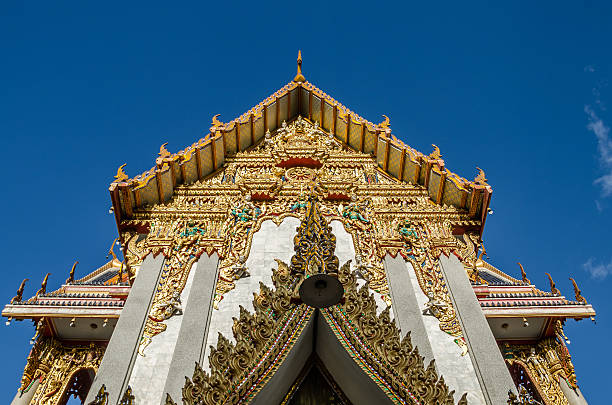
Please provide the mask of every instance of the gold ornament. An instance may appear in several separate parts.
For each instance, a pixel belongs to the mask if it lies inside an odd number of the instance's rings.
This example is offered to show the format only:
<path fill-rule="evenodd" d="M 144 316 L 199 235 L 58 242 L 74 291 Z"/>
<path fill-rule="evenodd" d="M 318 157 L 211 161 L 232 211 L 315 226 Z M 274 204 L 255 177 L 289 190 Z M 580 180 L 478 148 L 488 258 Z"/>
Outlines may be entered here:
<path fill-rule="evenodd" d="M 16 296 L 15 296 L 11 299 L 10 304 L 13 304 L 21 302 L 23 298 L 23 294 L 26 282 L 30 279 L 25 278 L 21 283 L 16 293 Z"/>
<path fill-rule="evenodd" d="M 33 404 L 55 405 L 59 403 L 73 376 L 81 370 L 88 369 L 95 373 L 98 368 L 104 352 L 104 348 L 93 343 L 87 346 L 79 345 L 70 345 L 60 342 L 53 338 L 39 336 L 28 357 L 21 383 L 21 391 L 26 390 L 35 379 L 40 379 L 40 383 L 31 402 Z"/>

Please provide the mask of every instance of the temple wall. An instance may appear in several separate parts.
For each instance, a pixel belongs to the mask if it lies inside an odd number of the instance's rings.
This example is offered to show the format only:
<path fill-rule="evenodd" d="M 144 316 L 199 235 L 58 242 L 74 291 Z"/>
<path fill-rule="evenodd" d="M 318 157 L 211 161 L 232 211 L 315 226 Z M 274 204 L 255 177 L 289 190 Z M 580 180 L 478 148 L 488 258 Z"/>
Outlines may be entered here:
<path fill-rule="evenodd" d="M 153 337 L 151 342 L 144 352 L 145 356 L 138 355 L 132 370 L 129 382 L 135 396 L 137 405 L 152 404 L 159 403 L 162 397 L 165 393 L 163 391 L 173 355 L 183 316 L 176 315 L 165 321 L 167 329 L 158 335 Z M 183 307 L 187 301 L 191 290 L 191 287 L 197 264 L 196 262 L 192 267 L 184 288 L 181 294 L 181 300 Z"/>
<path fill-rule="evenodd" d="M 239 318 L 239 306 L 241 305 L 250 312 L 254 310 L 252 305 L 253 293 L 259 291 L 259 283 L 262 282 L 269 287 L 273 286 L 271 277 L 273 268 L 277 268 L 276 258 L 288 264 L 293 254 L 293 238 L 300 223 L 297 218 L 288 217 L 278 226 L 270 220 L 262 222 L 260 229 L 254 234 L 249 256 L 246 263 L 250 276 L 235 281 L 235 288 L 226 294 L 219 304 L 217 311 L 213 309 L 206 344 L 206 350 L 203 361 L 203 369 L 209 370 L 208 357 L 210 353 L 210 345 L 216 347 L 219 332 L 227 338 L 234 341 L 232 331 L 233 317 Z"/>
<path fill-rule="evenodd" d="M 455 338 L 440 329 L 438 319 L 433 316 L 427 315 L 423 315 L 419 310 L 431 346 L 436 363 L 436 367 L 440 375 L 442 375 L 449 388 L 455 391 L 455 400 L 458 401 L 465 391 L 469 393 L 467 397 L 469 405 L 485 404 L 484 396 L 482 394 L 481 388 L 470 357 L 470 353 L 461 357 L 461 349 L 454 341 Z M 409 274 L 419 308 L 424 309 L 428 298 L 423 292 L 420 287 L 413 267 L 408 263 L 404 263 Z"/>
<path fill-rule="evenodd" d="M 220 303 L 218 310 L 213 310 L 207 339 L 205 356 L 203 363 L 205 369 L 209 368 L 208 357 L 210 353 L 209 345 L 216 346 L 219 332 L 227 338 L 233 340 L 232 328 L 233 324 L 232 317 L 239 317 L 239 304 L 252 313 L 253 309 L 252 302 L 254 292 L 258 292 L 260 281 L 268 286 L 273 287 L 271 277 L 273 268 L 277 267 L 275 259 L 279 259 L 288 264 L 294 253 L 294 243 L 293 239 L 300 222 L 297 218 L 288 217 L 278 226 L 270 220 L 263 222 L 260 229 L 253 237 L 251 248 L 246 264 L 251 276 L 235 281 L 236 288 L 228 293 Z M 355 253 L 352 236 L 345 230 L 343 224 L 339 221 L 331 221 L 332 232 L 336 237 L 336 248 L 335 253 L 339 260 L 340 267 L 349 259 L 354 260 Z M 376 292 L 375 298 L 380 311 L 387 306 Z M 358 284 L 362 285 L 364 281 L 360 280 Z"/>

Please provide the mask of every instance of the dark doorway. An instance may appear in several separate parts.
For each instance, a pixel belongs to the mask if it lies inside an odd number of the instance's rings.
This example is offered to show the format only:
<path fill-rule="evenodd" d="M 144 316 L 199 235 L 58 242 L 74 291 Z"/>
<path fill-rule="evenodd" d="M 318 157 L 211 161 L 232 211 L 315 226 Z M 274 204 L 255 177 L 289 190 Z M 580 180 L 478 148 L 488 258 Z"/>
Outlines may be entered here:
<path fill-rule="evenodd" d="M 280 405 L 352 405 L 346 397 L 329 373 L 319 358 L 315 355 L 311 357 Z"/>

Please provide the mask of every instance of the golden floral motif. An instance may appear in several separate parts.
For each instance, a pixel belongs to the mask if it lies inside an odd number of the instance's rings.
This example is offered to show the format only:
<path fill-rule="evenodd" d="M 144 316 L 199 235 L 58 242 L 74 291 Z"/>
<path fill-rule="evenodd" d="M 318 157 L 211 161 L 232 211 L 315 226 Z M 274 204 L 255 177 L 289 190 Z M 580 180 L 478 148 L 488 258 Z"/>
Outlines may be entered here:
<path fill-rule="evenodd" d="M 30 352 L 21 382 L 21 391 L 27 390 L 36 379 L 41 381 L 30 403 L 34 405 L 53 405 L 58 404 L 66 392 L 74 374 L 83 369 L 90 369 L 95 373 L 98 368 L 104 352 L 104 348 L 91 343 L 87 346 L 81 345 L 68 345 L 50 337 L 39 337 Z"/>
<path fill-rule="evenodd" d="M 412 264 L 422 291 L 432 300 L 439 303 L 435 316 L 440 321 L 439 325 L 440 329 L 451 335 L 456 337 L 455 341 L 463 350 L 464 355 L 466 351 L 466 347 L 463 341 L 461 328 L 440 268 L 439 256 L 444 250 L 449 249 L 446 239 L 452 236 L 449 223 L 441 223 L 406 220 L 396 228 L 404 242 L 404 246 L 400 253 L 404 259 Z"/>
<path fill-rule="evenodd" d="M 169 248 L 165 250 L 166 259 L 163 266 L 161 279 L 155 294 L 152 307 L 146 321 L 138 352 L 141 356 L 145 356 L 144 352 L 154 336 L 164 331 L 167 327 L 164 321 L 177 314 L 182 314 L 180 295 L 184 287 L 191 268 L 203 252 L 199 245 L 200 239 L 205 233 L 203 225 L 194 221 L 184 221 L 176 223 L 171 229 L 176 232 L 175 238 Z"/>
<path fill-rule="evenodd" d="M 519 364 L 524 369 L 546 405 L 564 405 L 569 404 L 561 389 L 560 380 L 563 379 L 572 387 L 576 387 L 576 379 L 573 366 L 566 347 L 558 337 L 550 337 L 544 339 L 533 345 L 513 345 L 505 344 L 502 348 L 502 352 L 506 360 L 510 364 Z"/>

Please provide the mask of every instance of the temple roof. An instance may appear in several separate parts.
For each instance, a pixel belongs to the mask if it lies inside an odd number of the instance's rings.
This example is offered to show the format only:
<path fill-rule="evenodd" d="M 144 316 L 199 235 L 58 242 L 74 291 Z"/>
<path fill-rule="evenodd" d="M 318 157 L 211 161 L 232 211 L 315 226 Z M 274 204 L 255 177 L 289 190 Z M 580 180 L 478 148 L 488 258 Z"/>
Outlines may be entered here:
<path fill-rule="evenodd" d="M 387 116 L 382 123 L 374 124 L 353 112 L 305 79 L 300 69 L 295 79 L 240 116 L 226 123 L 219 121 L 219 115 L 214 115 L 209 133 L 197 142 L 174 154 L 169 152 L 163 143 L 153 168 L 133 178 L 128 178 L 121 165 L 110 187 L 111 198 L 118 227 L 122 220 L 131 218 L 134 210 L 168 201 L 173 195 L 175 187 L 184 184 L 191 184 L 206 177 L 223 167 L 226 157 L 250 148 L 261 141 L 267 131 L 274 132 L 284 121 L 288 122 L 301 116 L 319 124 L 322 129 L 331 133 L 345 145 L 355 150 L 372 155 L 380 168 L 398 180 L 424 186 L 433 202 L 451 205 L 468 212 L 470 216 L 484 224 L 492 190 L 481 171 L 474 181 L 470 181 L 447 170 L 438 148 L 434 144 L 434 150 L 429 156 L 417 151 L 393 136 Z"/>
<path fill-rule="evenodd" d="M 44 316 L 50 317 L 67 316 L 95 316 L 118 317 L 124 304 L 130 289 L 127 272 L 122 272 L 122 280 L 118 279 L 120 272 L 121 262 L 114 258 L 96 270 L 77 280 L 67 280 L 59 289 L 49 292 L 40 292 L 27 299 L 15 300 L 3 308 L 2 315 L 16 319 L 38 318 Z"/>
<path fill-rule="evenodd" d="M 579 319 L 596 316 L 593 308 L 581 295 L 572 300 L 565 297 L 560 291 L 546 292 L 537 288 L 527 280 L 525 281 L 517 279 L 505 273 L 481 259 L 477 264 L 480 279 L 483 283 L 472 283 L 474 290 L 486 317 L 510 316 L 527 317 L 537 316 L 542 317 L 565 317 Z"/>

